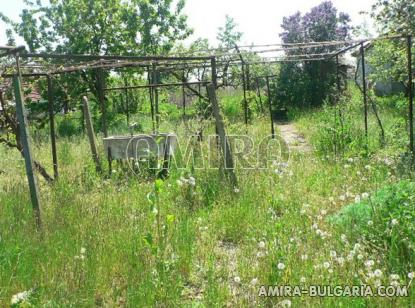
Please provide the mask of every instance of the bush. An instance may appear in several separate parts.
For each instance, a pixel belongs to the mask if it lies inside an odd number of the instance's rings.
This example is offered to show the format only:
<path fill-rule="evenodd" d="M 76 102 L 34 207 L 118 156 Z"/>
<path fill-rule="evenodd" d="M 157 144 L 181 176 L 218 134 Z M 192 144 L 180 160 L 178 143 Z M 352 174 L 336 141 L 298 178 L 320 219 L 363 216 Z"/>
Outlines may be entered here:
<path fill-rule="evenodd" d="M 351 239 L 357 235 L 361 236 L 373 246 L 383 251 L 388 253 L 388 260 L 389 264 L 393 269 L 402 271 L 407 270 L 415 263 L 415 183 L 407 180 L 403 180 L 396 184 L 386 186 L 381 189 L 371 198 L 358 203 L 352 204 L 345 207 L 337 214 L 331 217 L 329 220 L 340 227 L 344 233 L 349 233 Z"/>
<path fill-rule="evenodd" d="M 58 134 L 63 137 L 69 137 L 77 135 L 81 133 L 82 132 L 82 128 L 80 124 L 80 115 L 76 113 L 70 113 L 65 115 L 64 115 L 58 123 Z"/>

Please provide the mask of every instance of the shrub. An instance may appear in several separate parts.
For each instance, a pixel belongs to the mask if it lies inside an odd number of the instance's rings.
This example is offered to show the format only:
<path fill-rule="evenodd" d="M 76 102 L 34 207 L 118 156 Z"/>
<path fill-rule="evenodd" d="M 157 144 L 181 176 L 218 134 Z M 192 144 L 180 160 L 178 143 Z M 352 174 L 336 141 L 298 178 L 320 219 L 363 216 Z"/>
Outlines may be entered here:
<path fill-rule="evenodd" d="M 62 121 L 58 121 L 58 134 L 63 137 L 69 137 L 77 135 L 81 133 L 82 129 L 80 125 L 79 116 L 78 114 L 74 113 L 70 113 L 65 115 L 64 115 L 61 120 Z"/>
<path fill-rule="evenodd" d="M 339 226 L 344 233 L 349 233 L 351 238 L 357 235 L 361 236 L 374 247 L 388 253 L 388 260 L 389 264 L 393 269 L 403 271 L 409 269 L 411 265 L 415 264 L 415 182 L 404 180 L 396 184 L 385 186 L 377 192 L 370 198 L 357 203 L 346 206 L 337 214 L 331 217 L 330 221 Z"/>

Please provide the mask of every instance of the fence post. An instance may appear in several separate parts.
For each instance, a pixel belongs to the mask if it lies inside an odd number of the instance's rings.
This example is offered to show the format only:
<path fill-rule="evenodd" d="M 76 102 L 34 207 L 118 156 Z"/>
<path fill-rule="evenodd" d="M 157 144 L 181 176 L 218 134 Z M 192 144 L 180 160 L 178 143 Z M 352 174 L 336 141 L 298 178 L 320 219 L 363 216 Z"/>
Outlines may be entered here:
<path fill-rule="evenodd" d="M 105 95 L 104 91 L 105 87 L 105 82 L 104 78 L 103 69 L 98 67 L 97 72 L 98 93 L 98 96 L 101 108 L 102 118 L 102 129 L 105 137 L 108 137 L 107 114 L 107 109 Z"/>
<path fill-rule="evenodd" d="M 269 76 L 267 76 L 266 79 L 267 89 L 268 97 L 269 113 L 270 111 L 271 128 L 272 138 L 275 139 L 275 132 L 274 121 L 273 117 L 272 104 L 270 88 Z"/>
<path fill-rule="evenodd" d="M 18 56 L 16 56 L 16 63 L 18 71 L 18 74 L 14 75 L 13 79 L 17 118 L 19 123 L 20 136 L 21 142 L 23 149 L 23 156 L 24 156 L 26 172 L 28 180 L 31 198 L 31 201 L 35 216 L 38 229 L 41 229 L 42 224 L 41 215 L 41 207 L 39 195 L 39 190 L 38 186 L 37 179 L 34 173 L 34 167 L 33 156 L 31 148 L 31 144 L 25 107 L 24 105 L 22 92 L 21 85 L 20 68 Z"/>
<path fill-rule="evenodd" d="M 207 86 L 208 94 L 212 107 L 213 112 L 216 122 L 216 129 L 220 139 L 220 144 L 221 146 L 225 164 L 225 171 L 228 175 L 231 182 L 233 186 L 237 186 L 237 180 L 236 176 L 234 172 L 234 168 L 235 168 L 230 145 L 227 138 L 225 129 L 223 119 L 220 112 L 219 105 L 217 99 L 215 85 L 211 84 Z"/>
<path fill-rule="evenodd" d="M 96 168 L 97 172 L 101 173 L 102 169 L 99 157 L 96 143 L 94 130 L 90 112 L 89 107 L 88 100 L 86 96 L 82 97 L 83 102 L 83 106 L 85 121 L 87 133 L 89 140 L 91 149 L 92 157 L 94 161 Z"/>
<path fill-rule="evenodd" d="M 414 134 L 413 113 L 413 81 L 412 60 L 412 36 L 408 34 L 407 41 L 407 45 L 408 67 L 408 83 L 409 89 L 408 93 L 409 99 L 409 129 L 410 147 L 410 151 L 411 151 L 413 155 L 415 155 L 414 142 Z"/>
<path fill-rule="evenodd" d="M 58 168 L 58 164 L 57 151 L 56 142 L 55 121 L 54 115 L 53 100 L 53 85 L 52 78 L 49 74 L 47 77 L 48 97 L 49 123 L 50 121 L 50 132 L 52 151 L 53 164 L 54 174 L 54 178 L 57 179 L 59 175 Z"/>
<path fill-rule="evenodd" d="M 361 43 L 361 51 L 362 71 L 362 83 L 363 87 L 364 105 L 364 117 L 365 131 L 366 139 L 368 136 L 368 114 L 367 95 L 367 91 L 366 76 L 365 57 L 365 52 L 363 43 Z"/>

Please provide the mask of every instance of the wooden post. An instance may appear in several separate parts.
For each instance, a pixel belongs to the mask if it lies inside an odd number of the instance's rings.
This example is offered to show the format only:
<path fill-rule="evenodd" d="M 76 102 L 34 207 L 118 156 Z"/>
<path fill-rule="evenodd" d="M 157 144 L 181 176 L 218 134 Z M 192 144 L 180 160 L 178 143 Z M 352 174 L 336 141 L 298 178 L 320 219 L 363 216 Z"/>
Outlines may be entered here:
<path fill-rule="evenodd" d="M 217 72 L 216 59 L 217 58 L 213 57 L 211 59 L 211 67 L 212 73 L 211 71 L 212 77 L 211 76 L 212 82 L 213 86 L 214 84 L 215 90 L 218 87 L 217 82 Z"/>
<path fill-rule="evenodd" d="M 17 118 L 19 123 L 19 127 L 21 143 L 23 148 L 23 156 L 24 156 L 26 172 L 28 180 L 31 198 L 31 201 L 35 216 L 36 222 L 38 229 L 40 229 L 42 225 L 41 214 L 41 207 L 39 195 L 39 190 L 38 186 L 37 179 L 34 173 L 34 164 L 30 138 L 28 127 L 28 125 L 21 86 L 20 67 L 19 61 L 19 57 L 17 54 L 16 59 L 16 63 L 18 74 L 14 75 L 13 79 Z"/>
<path fill-rule="evenodd" d="M 225 168 L 225 172 L 227 173 L 232 184 L 235 186 L 237 185 L 237 180 L 236 176 L 234 172 L 234 163 L 231 148 L 227 138 L 224 124 L 223 119 L 220 112 L 219 105 L 217 99 L 215 85 L 211 84 L 207 86 L 208 94 L 212 107 L 213 113 L 215 117 L 216 123 L 216 127 L 220 140 L 222 151 L 224 158 Z"/>
<path fill-rule="evenodd" d="M 158 88 L 156 87 L 154 87 L 154 104 L 155 110 L 156 128 L 156 132 L 160 131 L 159 130 L 160 119 L 159 110 L 159 101 Z M 156 68 L 157 63 L 153 63 L 153 81 L 155 84 L 159 84 L 159 77 L 158 72 Z"/>
<path fill-rule="evenodd" d="M 367 94 L 366 74 L 365 61 L 365 52 L 363 43 L 361 43 L 361 49 L 360 47 L 361 52 L 362 70 L 362 82 L 363 86 L 364 106 L 364 117 L 365 131 L 366 139 L 368 136 L 368 113 Z"/>
<path fill-rule="evenodd" d="M 409 113 L 409 130 L 410 146 L 410 150 L 414 156 L 415 159 L 414 138 L 414 133 L 413 112 L 413 95 L 414 97 L 413 88 L 413 81 L 412 60 L 412 37 L 410 34 L 407 38 L 407 45 L 408 67 L 408 85 Z"/>
<path fill-rule="evenodd" d="M 104 78 L 103 69 L 102 68 L 98 68 L 97 70 L 98 96 L 100 104 L 101 109 L 102 123 L 102 129 L 105 137 L 108 137 L 107 114 L 107 109 L 105 95 L 104 91 L 105 87 L 105 82 Z"/>
<path fill-rule="evenodd" d="M 182 100 L 183 114 L 183 118 L 187 117 L 186 116 L 186 96 L 185 87 L 183 84 L 182 89 Z"/>
<path fill-rule="evenodd" d="M 52 151 L 53 166 L 54 172 L 54 176 L 55 180 L 59 177 L 58 166 L 57 150 L 56 145 L 55 121 L 54 115 L 53 100 L 53 84 L 51 75 L 47 75 L 48 93 L 48 106 L 49 116 L 50 128 L 50 132 Z"/>
<path fill-rule="evenodd" d="M 156 130 L 155 125 L 154 105 L 154 91 L 153 87 L 149 87 L 150 104 L 151 110 L 152 128 L 154 134 Z M 153 78 L 153 73 L 154 72 L 150 71 L 150 67 L 148 67 L 148 72 L 147 70 L 148 76 L 148 84 L 150 85 L 154 83 Z"/>
<path fill-rule="evenodd" d="M 263 109 L 262 97 L 260 88 L 259 79 L 260 78 L 256 78 L 256 82 L 258 97 L 259 97 L 260 107 L 261 112 L 265 111 Z"/>
<path fill-rule="evenodd" d="M 125 97 L 126 115 L 127 125 L 129 128 L 130 118 L 130 110 L 129 105 L 128 88 L 127 90 L 128 82 L 126 78 L 124 80 L 124 84 L 126 88 L 125 91 Z"/>
<path fill-rule="evenodd" d="M 267 91 L 268 97 L 269 113 L 270 111 L 271 128 L 272 138 L 275 139 L 275 131 L 273 115 L 272 106 L 272 102 L 270 88 L 269 76 L 266 77 Z"/>
<path fill-rule="evenodd" d="M 96 168 L 97 172 L 102 172 L 102 169 L 98 153 L 93 126 L 93 124 L 89 108 L 88 100 L 86 96 L 84 96 L 82 100 L 83 100 L 83 106 L 85 121 L 86 127 L 91 149 L 92 157 L 94 161 Z"/>

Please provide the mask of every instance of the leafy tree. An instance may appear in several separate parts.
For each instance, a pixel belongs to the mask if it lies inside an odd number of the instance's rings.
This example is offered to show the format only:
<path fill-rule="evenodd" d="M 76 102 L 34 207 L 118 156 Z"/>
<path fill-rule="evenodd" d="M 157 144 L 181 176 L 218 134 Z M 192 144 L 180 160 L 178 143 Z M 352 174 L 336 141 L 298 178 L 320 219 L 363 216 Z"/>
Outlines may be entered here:
<path fill-rule="evenodd" d="M 393 81 L 402 83 L 408 90 L 407 53 L 407 49 L 406 40 L 400 39 L 384 40 L 375 42 L 373 48 L 373 52 L 369 53 L 368 61 L 372 69 L 369 76 L 373 83 L 378 82 L 389 82 Z M 415 32 L 415 4 L 413 1 L 397 0 L 378 0 L 373 6 L 370 15 L 376 22 L 381 32 L 388 35 L 397 34 L 411 34 Z"/>
<path fill-rule="evenodd" d="M 322 103 L 326 97 L 330 95 L 336 80 L 336 66 L 334 60 L 326 60 L 322 61 L 306 61 L 295 63 L 282 63 L 280 73 L 278 85 L 277 101 L 283 104 L 298 104 L 317 105 Z M 291 16 L 285 17 L 282 24 L 283 31 L 281 35 L 282 43 L 303 43 L 338 40 L 344 40 L 348 38 L 351 28 L 349 24 L 350 18 L 347 14 L 338 12 L 331 1 L 325 1 L 304 15 L 298 12 Z M 295 55 L 304 56 L 308 54 L 321 54 L 334 51 L 335 47 L 326 46 L 298 50 L 288 49 L 284 50 L 287 55 Z"/>
<path fill-rule="evenodd" d="M 410 34 L 415 31 L 415 2 L 406 0 L 378 0 L 372 7 L 371 15 L 375 20 L 379 26 L 383 33 L 401 33 Z"/>
<path fill-rule="evenodd" d="M 14 33 L 24 38 L 30 52 L 46 52 L 70 54 L 81 54 L 120 55 L 126 54 L 143 55 L 164 54 L 168 53 L 176 42 L 189 36 L 191 32 L 187 25 L 187 17 L 182 13 L 186 0 L 132 0 L 128 1 L 118 0 L 53 0 L 47 5 L 43 5 L 41 1 L 26 1 L 27 6 L 20 15 L 21 19 L 17 24 L 0 13 L 0 17 L 13 29 Z M 55 95 L 56 101 L 61 103 L 58 109 L 70 110 L 79 100 L 80 95 L 89 87 L 98 99 L 98 78 L 97 71 L 87 71 L 57 76 L 55 80 Z M 132 69 L 121 72 L 121 82 L 135 74 Z M 112 107 L 108 100 L 108 114 L 111 115 Z M 12 40 L 11 30 L 8 28 L 8 38 Z M 58 65 L 67 63 L 60 61 L 52 61 Z M 110 75 L 106 71 L 104 75 L 106 81 Z"/>
<path fill-rule="evenodd" d="M 223 27 L 219 27 L 218 30 L 217 39 L 219 42 L 219 46 L 222 48 L 234 48 L 240 41 L 243 35 L 243 33 L 238 31 L 237 29 L 238 25 L 235 22 L 233 18 L 228 15 L 226 15 L 225 19 L 225 26 Z"/>

